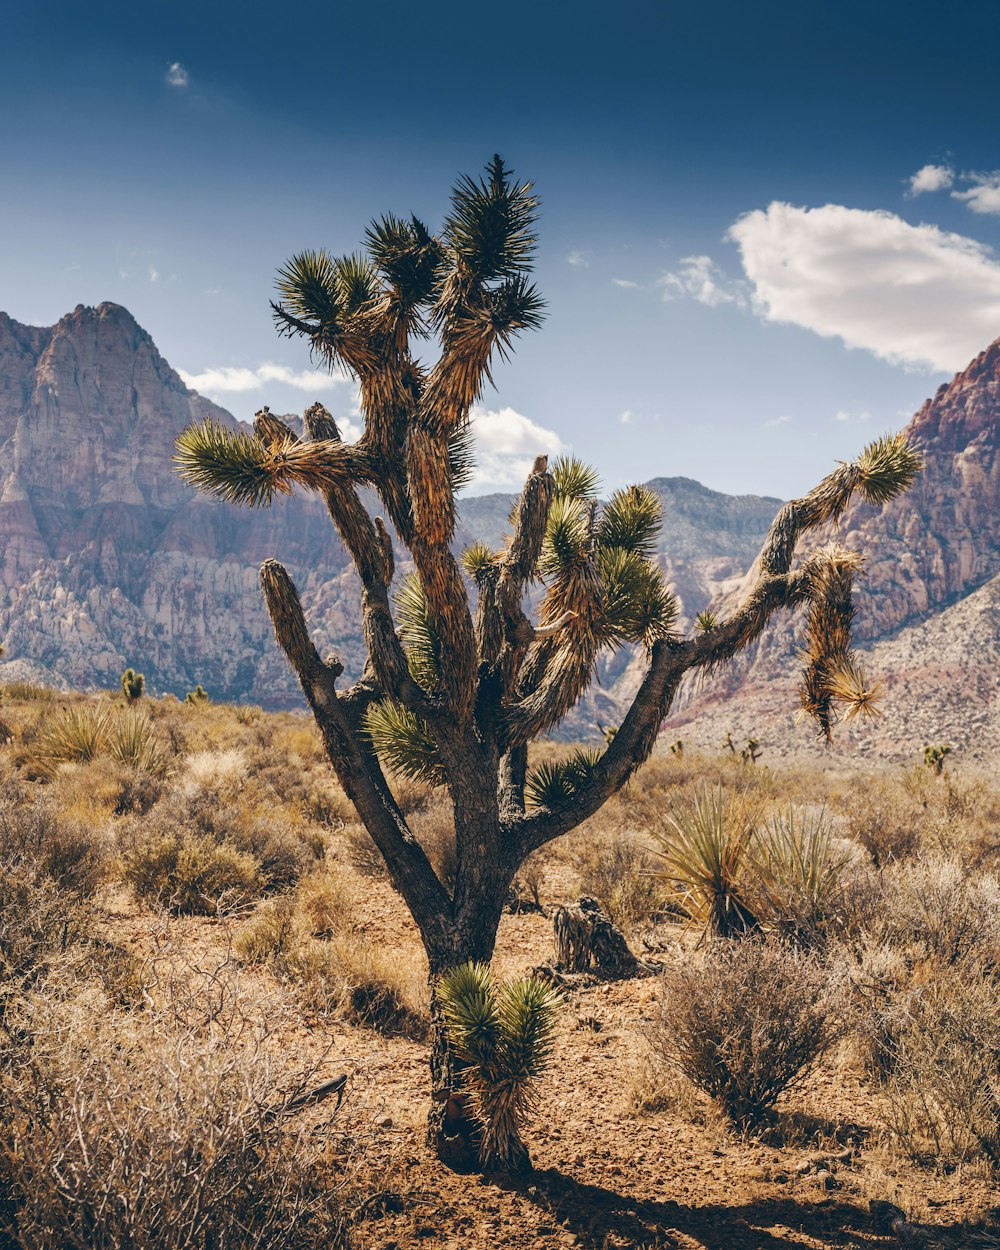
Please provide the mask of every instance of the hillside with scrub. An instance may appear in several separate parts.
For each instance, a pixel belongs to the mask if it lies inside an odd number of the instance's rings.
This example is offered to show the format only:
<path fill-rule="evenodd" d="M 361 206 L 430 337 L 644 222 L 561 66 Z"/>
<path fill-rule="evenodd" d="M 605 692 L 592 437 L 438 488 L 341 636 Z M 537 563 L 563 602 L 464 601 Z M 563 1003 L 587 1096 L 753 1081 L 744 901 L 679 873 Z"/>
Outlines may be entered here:
<path fill-rule="evenodd" d="M 428 966 L 418 934 L 371 840 L 329 771 L 317 732 L 303 717 L 199 700 L 58 696 L 38 688 L 6 688 L 1 698 L 6 742 L 0 750 L 0 1012 L 0 1244 L 15 1246 L 442 1246 L 766 1248 L 1000 1244 L 994 1210 L 1000 1142 L 997 999 L 1000 793 L 986 780 L 932 762 L 877 772 L 753 763 L 730 752 L 657 754 L 600 814 L 524 862 L 504 909 L 493 967 L 500 979 L 544 971 L 559 993 L 547 1059 L 522 1125 L 533 1168 L 482 1184 L 443 1165 L 426 1143 Z M 555 968 L 552 913 L 584 896 L 596 899 L 638 959 L 634 976 Z M 456 851 L 448 804 L 439 788 L 402 781 L 399 802 L 443 881 L 453 879 Z M 540 745 L 532 765 L 559 760 L 566 748 Z"/>

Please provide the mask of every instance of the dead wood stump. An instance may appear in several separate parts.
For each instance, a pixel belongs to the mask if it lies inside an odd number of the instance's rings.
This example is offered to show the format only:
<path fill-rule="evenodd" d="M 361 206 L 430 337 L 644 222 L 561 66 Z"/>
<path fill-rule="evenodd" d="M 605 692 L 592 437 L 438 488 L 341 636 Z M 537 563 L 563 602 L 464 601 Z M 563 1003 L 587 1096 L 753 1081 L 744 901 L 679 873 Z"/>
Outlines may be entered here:
<path fill-rule="evenodd" d="M 568 973 L 585 973 L 591 970 L 610 979 L 622 979 L 653 974 L 657 968 L 638 959 L 631 951 L 621 930 L 614 924 L 596 899 L 585 895 L 576 903 L 557 908 L 553 915 L 556 971 Z"/>

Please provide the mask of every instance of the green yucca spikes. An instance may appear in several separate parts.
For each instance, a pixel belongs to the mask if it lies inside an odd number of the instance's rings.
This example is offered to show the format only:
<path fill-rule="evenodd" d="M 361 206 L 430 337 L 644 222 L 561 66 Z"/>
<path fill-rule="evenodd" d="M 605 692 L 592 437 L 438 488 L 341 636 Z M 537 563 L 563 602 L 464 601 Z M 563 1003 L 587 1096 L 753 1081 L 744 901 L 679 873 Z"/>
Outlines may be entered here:
<path fill-rule="evenodd" d="M 193 690 L 188 692 L 185 696 L 184 702 L 189 705 L 203 705 L 210 702 L 210 697 L 206 690 L 198 683 Z"/>
<path fill-rule="evenodd" d="M 528 774 L 525 787 L 525 796 L 532 806 L 554 808 L 568 800 L 589 777 L 603 754 L 599 748 L 586 748 L 575 751 L 566 761 L 541 763 Z"/>
<path fill-rule="evenodd" d="M 435 989 L 443 1008 L 446 1030 L 457 1057 L 463 1064 L 464 1085 L 480 1128 L 480 1156 L 484 1165 L 515 1166 L 525 1157 L 519 1131 L 536 1106 L 537 1083 L 551 1061 L 560 997 L 548 983 L 534 977 L 497 984 L 485 963 L 466 963 L 443 974 Z"/>
<path fill-rule="evenodd" d="M 856 462 L 859 473 L 859 490 L 866 501 L 876 506 L 882 506 L 911 486 L 923 467 L 923 457 L 909 442 L 904 432 L 893 435 L 886 435 L 867 446 Z"/>
<path fill-rule="evenodd" d="M 435 741 L 419 718 L 396 702 L 386 699 L 372 705 L 366 710 L 363 725 L 365 734 L 381 761 L 396 774 L 436 786 L 445 784 L 446 778 Z"/>
<path fill-rule="evenodd" d="M 600 478 L 595 470 L 575 457 L 559 456 L 550 468 L 554 481 L 557 498 L 581 500 L 591 500 L 596 498 L 600 485 Z"/>
<path fill-rule="evenodd" d="M 403 577 L 396 592 L 395 599 L 396 616 L 398 631 L 406 651 L 410 672 L 414 679 L 429 691 L 436 686 L 440 672 L 440 641 L 429 618 L 424 591 L 417 574 L 412 572 Z"/>
<path fill-rule="evenodd" d="M 757 822 L 755 812 L 742 800 L 731 801 L 720 786 L 714 791 L 704 790 L 689 806 L 666 816 L 666 828 L 652 833 L 657 844 L 656 853 L 662 862 L 661 874 L 674 888 L 679 906 L 692 922 L 700 924 L 720 937 L 738 936 L 759 926 L 747 878 Z"/>

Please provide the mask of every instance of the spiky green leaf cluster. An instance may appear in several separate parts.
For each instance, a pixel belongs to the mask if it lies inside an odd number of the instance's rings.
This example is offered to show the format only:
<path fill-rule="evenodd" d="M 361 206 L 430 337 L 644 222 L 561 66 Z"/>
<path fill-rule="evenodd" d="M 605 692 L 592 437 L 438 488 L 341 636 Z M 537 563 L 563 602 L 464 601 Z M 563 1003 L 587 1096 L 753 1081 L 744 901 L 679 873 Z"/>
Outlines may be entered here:
<path fill-rule="evenodd" d="M 637 554 L 648 560 L 655 556 L 663 509 L 659 498 L 649 487 L 634 485 L 623 490 L 615 491 L 602 510 L 596 536 L 598 544 L 607 549 L 620 549 Z"/>
<path fill-rule="evenodd" d="M 387 699 L 369 706 L 364 715 L 364 732 L 382 763 L 395 774 L 437 786 L 445 783 L 446 778 L 435 742 L 422 720 L 398 703 Z"/>
<path fill-rule="evenodd" d="M 531 183 L 514 183 L 500 156 L 495 155 L 487 166 L 485 179 L 476 179 L 466 175 L 461 178 L 452 192 L 451 210 L 445 220 L 444 235 L 446 242 L 472 275 L 481 282 L 520 276 L 530 270 L 537 240 L 534 228 L 537 218 L 538 200 L 532 193 Z"/>
<path fill-rule="evenodd" d="M 460 558 L 464 571 L 474 580 L 478 580 L 489 572 L 495 566 L 495 556 L 489 545 L 481 541 L 477 541 L 463 551 Z"/>
<path fill-rule="evenodd" d="M 719 619 L 718 615 L 715 611 L 706 609 L 697 614 L 694 621 L 695 627 L 699 632 L 706 633 L 717 627 L 719 623 Z"/>
<path fill-rule="evenodd" d="M 589 778 L 603 754 L 599 748 L 580 748 L 567 759 L 559 762 L 545 761 L 530 771 L 526 780 L 525 793 L 528 802 L 537 807 L 555 808 L 570 799 Z"/>
<path fill-rule="evenodd" d="M 456 428 L 449 438 L 448 450 L 449 470 L 452 488 L 456 495 L 460 493 L 472 482 L 476 466 L 474 441 L 470 425 L 466 423 Z"/>
<path fill-rule="evenodd" d="M 405 313 L 413 313 L 429 303 L 434 292 L 443 258 L 441 245 L 415 216 L 405 222 L 390 213 L 371 223 L 365 235 L 365 241 L 370 257 L 383 276 Z"/>
<path fill-rule="evenodd" d="M 653 831 L 663 877 L 673 890 L 679 907 L 694 922 L 722 937 L 736 936 L 757 927 L 758 919 L 753 909 L 752 889 L 749 880 L 752 847 L 756 836 L 757 816 L 744 800 L 729 798 L 720 785 L 715 791 L 706 789 L 689 804 L 667 815 L 663 828 Z"/>
<path fill-rule="evenodd" d="M 273 467 L 274 454 L 262 445 L 256 437 L 240 431 L 233 431 L 219 422 L 209 419 L 184 430 L 177 439 L 174 460 L 183 479 L 202 492 L 232 503 L 252 506 L 270 506 L 276 489 Z"/>
<path fill-rule="evenodd" d="M 487 964 L 469 962 L 445 973 L 438 982 L 437 995 L 442 1005 L 449 1041 L 465 1066 L 463 1074 L 480 1128 L 480 1154 L 483 1162 L 510 1165 L 518 1160 L 521 1127 L 535 1107 L 537 1083 L 551 1061 L 560 999 L 554 988 L 535 976 L 497 984 Z"/>
<path fill-rule="evenodd" d="M 419 578 L 414 571 L 402 577 L 395 595 L 396 618 L 400 637 L 404 646 L 411 675 L 424 689 L 431 690 L 437 685 L 440 674 L 440 640 L 430 621 L 425 594 Z"/>
<path fill-rule="evenodd" d="M 867 446 L 857 462 L 860 477 L 859 489 L 866 501 L 876 506 L 882 506 L 909 487 L 923 468 L 923 458 L 909 441 L 904 432 L 882 437 Z"/>
<path fill-rule="evenodd" d="M 283 301 L 283 308 L 293 317 L 322 326 L 331 327 L 336 325 L 343 312 L 337 260 L 324 250 L 305 250 L 295 255 L 278 270 L 276 288 Z"/>
<path fill-rule="evenodd" d="M 550 468 L 554 481 L 557 498 L 576 500 L 589 500 L 596 499 L 600 484 L 600 477 L 593 468 L 575 457 L 569 456 L 559 456 Z"/>

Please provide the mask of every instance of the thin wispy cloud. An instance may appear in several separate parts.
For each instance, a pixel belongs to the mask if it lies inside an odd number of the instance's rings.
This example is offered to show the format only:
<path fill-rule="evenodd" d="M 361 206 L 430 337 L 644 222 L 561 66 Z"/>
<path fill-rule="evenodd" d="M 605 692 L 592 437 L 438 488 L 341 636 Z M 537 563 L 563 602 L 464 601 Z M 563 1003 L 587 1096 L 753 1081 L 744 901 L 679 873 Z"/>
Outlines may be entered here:
<path fill-rule="evenodd" d="M 955 175 L 954 169 L 950 165 L 929 163 L 923 166 L 908 179 L 908 196 L 913 197 L 923 194 L 937 192 L 951 187 L 954 181 Z"/>
<path fill-rule="evenodd" d="M 556 433 L 509 407 L 493 410 L 477 407 L 471 412 L 470 423 L 475 449 L 476 468 L 471 483 L 473 488 L 481 491 L 488 488 L 499 489 L 522 486 L 538 454 L 558 455 L 567 449 Z"/>
<path fill-rule="evenodd" d="M 589 268 L 589 261 L 581 251 L 577 250 L 573 250 L 567 255 L 566 260 L 571 267 L 584 269 Z"/>
<path fill-rule="evenodd" d="M 330 390 L 350 381 L 346 374 L 317 370 L 296 371 L 286 366 L 266 361 L 255 369 L 244 367 L 218 367 L 206 369 L 199 373 L 190 373 L 183 370 L 177 370 L 187 386 L 212 398 L 223 395 L 256 391 L 269 384 L 278 383 L 308 392 Z"/>
<path fill-rule="evenodd" d="M 962 368 L 995 338 L 1000 327 L 1000 267 L 989 248 L 969 238 L 924 223 L 915 227 L 893 213 L 854 209 L 832 204 L 810 210 L 775 201 L 765 210 L 756 210 L 738 219 L 726 236 L 739 246 L 744 271 L 753 289 L 753 308 L 765 321 L 802 326 L 824 337 L 834 337 L 892 363 L 951 372 Z"/>
<path fill-rule="evenodd" d="M 625 425 L 632 424 L 635 419 L 635 415 L 631 410 L 627 409 L 619 413 L 619 423 Z"/>
<path fill-rule="evenodd" d="M 793 417 L 789 414 L 782 414 L 775 417 L 768 419 L 764 424 L 766 428 L 777 428 L 792 421 Z"/>
<path fill-rule="evenodd" d="M 182 89 L 188 87 L 190 83 L 190 76 L 188 71 L 178 60 L 169 64 L 165 78 L 166 83 L 172 87 Z"/>
<path fill-rule="evenodd" d="M 860 424 L 869 422 L 872 418 L 872 414 L 867 411 L 853 412 L 845 410 L 838 410 L 835 414 L 834 419 L 839 422 L 844 423 L 856 423 Z"/>
<path fill-rule="evenodd" d="M 746 307 L 748 303 L 746 284 L 739 280 L 730 279 L 721 268 L 709 257 L 702 254 L 681 258 L 675 271 L 664 273 L 657 283 L 662 291 L 663 300 L 668 301 L 689 297 L 704 305 L 714 308 L 726 305 Z"/>
<path fill-rule="evenodd" d="M 624 289 L 638 289 L 640 284 L 634 281 L 617 278 L 613 278 L 611 281 L 612 285 Z"/>

